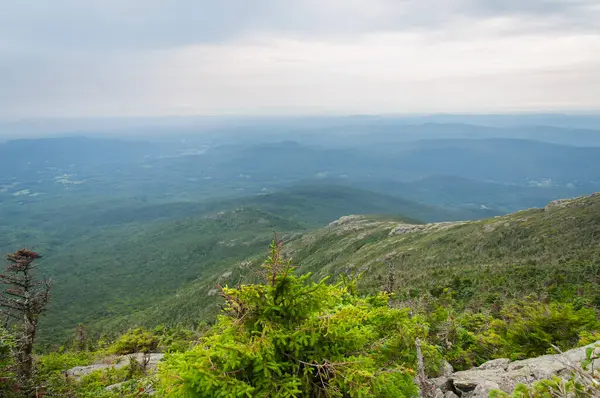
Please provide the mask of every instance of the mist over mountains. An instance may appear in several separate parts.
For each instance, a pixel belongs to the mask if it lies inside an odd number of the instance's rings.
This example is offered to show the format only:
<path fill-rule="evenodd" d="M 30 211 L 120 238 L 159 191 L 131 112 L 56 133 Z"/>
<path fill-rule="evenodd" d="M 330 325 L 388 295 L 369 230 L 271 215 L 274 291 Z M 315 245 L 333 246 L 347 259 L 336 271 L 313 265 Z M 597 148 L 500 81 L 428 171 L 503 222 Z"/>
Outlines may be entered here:
<path fill-rule="evenodd" d="M 28 203 L 73 195 L 93 199 L 97 195 L 115 198 L 143 197 L 170 201 L 206 199 L 217 196 L 236 196 L 262 193 L 297 184 L 329 183 L 363 188 L 416 200 L 427 204 L 487 208 L 503 212 L 543 204 L 549 200 L 589 193 L 598 189 L 598 153 L 600 134 L 598 130 L 549 126 L 489 127 L 472 124 L 440 123 L 408 124 L 409 120 L 372 117 L 272 119 L 260 124 L 256 118 L 246 124 L 233 120 L 205 130 L 173 126 L 160 131 L 139 130 L 132 134 L 94 136 L 91 132 L 56 138 L 10 140 L 0 146 L 0 167 L 5 171 L 0 177 L 4 203 Z M 573 125 L 584 125 L 594 117 L 556 117 L 549 120 L 570 120 Z M 521 122 L 536 120 L 533 115 L 512 117 Z M 508 116 L 488 116 L 492 120 L 513 120 Z M 453 186 L 462 188 L 450 193 Z M 5 127 L 0 133 L 11 133 Z"/>

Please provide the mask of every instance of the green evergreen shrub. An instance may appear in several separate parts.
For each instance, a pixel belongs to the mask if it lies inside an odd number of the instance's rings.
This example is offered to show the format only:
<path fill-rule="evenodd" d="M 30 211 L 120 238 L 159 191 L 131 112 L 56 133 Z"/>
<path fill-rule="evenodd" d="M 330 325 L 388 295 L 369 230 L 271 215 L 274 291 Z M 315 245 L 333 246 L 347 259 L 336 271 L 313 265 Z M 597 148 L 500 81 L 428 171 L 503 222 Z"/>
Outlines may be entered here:
<path fill-rule="evenodd" d="M 193 330 L 185 326 L 180 324 L 172 326 L 159 325 L 153 329 L 153 334 L 159 339 L 159 348 L 161 352 L 182 352 L 191 348 L 194 344 L 208 329 L 206 322 L 200 322 Z"/>
<path fill-rule="evenodd" d="M 557 303 L 546 304 L 538 302 L 521 301 L 505 307 L 500 315 L 505 319 L 505 324 L 499 330 L 506 342 L 505 352 L 507 357 L 514 359 L 520 359 L 538 356 L 550 353 L 556 353 L 552 345 L 556 346 L 563 350 L 575 347 L 583 333 L 600 330 L 600 322 L 594 309 L 590 308 L 575 309 L 573 304 Z"/>
<path fill-rule="evenodd" d="M 115 342 L 111 345 L 110 350 L 116 354 L 123 355 L 140 352 L 145 353 L 150 353 L 157 350 L 159 343 L 159 339 L 153 333 L 142 328 L 137 328 L 130 330 L 124 334 Z"/>
<path fill-rule="evenodd" d="M 245 397 L 264 396 L 275 397 L 414 397 L 418 392 L 413 379 L 416 362 L 415 339 L 427 337 L 427 325 L 423 318 L 411 315 L 408 309 L 389 309 L 387 294 L 359 298 L 354 292 L 355 281 L 344 284 L 329 285 L 323 280 L 317 283 L 309 281 L 310 274 L 296 276 L 291 261 L 281 258 L 281 245 L 275 242 L 271 246 L 271 253 L 263 267 L 264 283 L 221 289 L 226 302 L 225 309 L 215 325 L 197 346 L 186 352 L 168 355 L 159 372 L 162 393 L 170 397 Z M 441 359 L 437 349 L 424 343 L 423 348 L 425 358 L 432 372 L 436 369 Z"/>
<path fill-rule="evenodd" d="M 430 309 L 427 316 L 430 326 L 430 341 L 438 345 L 444 356 L 456 370 L 464 370 L 481 364 L 489 360 L 497 358 L 523 359 L 556 352 L 553 345 L 565 350 L 600 340 L 600 322 L 594 308 L 584 307 L 577 308 L 573 303 L 545 303 L 527 299 L 506 303 L 494 316 L 488 313 L 463 311 L 456 310 L 460 307 L 454 299 L 451 291 L 447 290 L 440 297 L 429 303 Z"/>

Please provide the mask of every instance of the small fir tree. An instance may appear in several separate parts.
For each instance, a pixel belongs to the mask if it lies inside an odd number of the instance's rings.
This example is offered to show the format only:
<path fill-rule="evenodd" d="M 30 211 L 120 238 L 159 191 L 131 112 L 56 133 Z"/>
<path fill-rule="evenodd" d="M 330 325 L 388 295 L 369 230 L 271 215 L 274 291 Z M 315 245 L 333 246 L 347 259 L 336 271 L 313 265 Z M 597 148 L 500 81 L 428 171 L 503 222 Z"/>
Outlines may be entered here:
<path fill-rule="evenodd" d="M 264 283 L 221 289 L 227 305 L 216 324 L 190 352 L 171 354 L 161 368 L 160 376 L 164 395 L 172 397 L 270 397 L 277 398 L 374 397 L 413 397 L 417 395 L 417 387 L 413 380 L 417 363 L 414 341 L 418 337 L 425 338 L 427 333 L 426 323 L 416 317 L 409 317 L 408 310 L 388 308 L 388 296 L 384 293 L 375 296 L 361 297 L 355 293 L 353 279 L 346 284 L 329 285 L 324 280 L 311 283 L 309 274 L 297 276 L 290 260 L 282 257 L 280 243 L 276 241 L 271 246 L 271 252 L 263 267 Z M 426 363 L 434 367 L 440 359 L 435 348 L 423 342 L 422 348 Z"/>

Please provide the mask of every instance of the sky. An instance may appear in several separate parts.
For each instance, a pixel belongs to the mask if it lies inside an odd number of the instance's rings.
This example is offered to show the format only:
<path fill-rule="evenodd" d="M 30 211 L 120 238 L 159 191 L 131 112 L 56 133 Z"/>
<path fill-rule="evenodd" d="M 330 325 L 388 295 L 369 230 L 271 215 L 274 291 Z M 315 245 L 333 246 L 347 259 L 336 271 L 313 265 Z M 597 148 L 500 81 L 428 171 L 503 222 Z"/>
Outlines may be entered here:
<path fill-rule="evenodd" d="M 377 114 L 523 112 L 600 110 L 600 0 L 173 0 L 0 0 L 0 118 L 208 115 Z"/>

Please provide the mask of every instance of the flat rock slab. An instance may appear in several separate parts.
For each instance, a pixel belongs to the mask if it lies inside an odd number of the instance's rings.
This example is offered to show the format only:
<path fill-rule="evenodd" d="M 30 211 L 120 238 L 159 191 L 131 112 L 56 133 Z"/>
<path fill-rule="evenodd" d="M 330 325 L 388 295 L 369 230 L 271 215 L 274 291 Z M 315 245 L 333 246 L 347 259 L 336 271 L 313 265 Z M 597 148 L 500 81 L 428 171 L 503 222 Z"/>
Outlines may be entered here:
<path fill-rule="evenodd" d="M 118 357 L 117 357 L 114 362 L 109 364 L 101 363 L 85 366 L 77 366 L 66 371 L 67 375 L 78 379 L 95 371 L 110 368 L 119 369 L 129 364 L 131 358 L 136 359 L 139 363 L 143 363 L 144 353 L 135 353 Z M 149 355 L 149 361 L 147 365 L 147 369 L 153 371 L 157 368 L 158 364 L 165 355 L 161 353 L 153 353 Z"/>
<path fill-rule="evenodd" d="M 585 352 L 588 347 L 594 347 L 599 341 L 587 346 L 574 349 L 561 354 L 549 355 L 512 362 L 508 359 L 504 358 L 492 360 L 472 369 L 456 372 L 450 375 L 430 380 L 440 392 L 445 393 L 449 392 L 456 393 L 462 398 L 487 398 L 491 390 L 496 389 L 509 393 L 513 391 L 517 384 L 521 383 L 531 385 L 536 381 L 554 376 L 568 376 L 574 368 L 579 367 L 581 362 L 585 359 Z"/>

